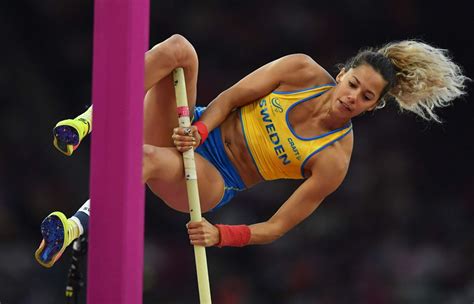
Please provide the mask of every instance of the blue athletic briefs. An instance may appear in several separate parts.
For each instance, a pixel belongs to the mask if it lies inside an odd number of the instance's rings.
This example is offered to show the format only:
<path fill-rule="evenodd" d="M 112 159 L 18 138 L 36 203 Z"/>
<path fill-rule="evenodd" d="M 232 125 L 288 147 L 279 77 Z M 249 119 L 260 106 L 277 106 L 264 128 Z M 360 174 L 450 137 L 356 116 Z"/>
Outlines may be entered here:
<path fill-rule="evenodd" d="M 220 201 L 211 211 L 213 211 L 221 207 L 227 203 L 239 192 L 245 189 L 245 185 L 238 173 L 228 158 L 222 140 L 220 128 L 218 127 L 209 133 L 207 140 L 194 151 L 196 152 L 214 165 L 220 173 L 224 180 L 224 194 Z M 199 119 L 206 109 L 205 107 L 195 107 L 193 120 L 199 120 Z"/>

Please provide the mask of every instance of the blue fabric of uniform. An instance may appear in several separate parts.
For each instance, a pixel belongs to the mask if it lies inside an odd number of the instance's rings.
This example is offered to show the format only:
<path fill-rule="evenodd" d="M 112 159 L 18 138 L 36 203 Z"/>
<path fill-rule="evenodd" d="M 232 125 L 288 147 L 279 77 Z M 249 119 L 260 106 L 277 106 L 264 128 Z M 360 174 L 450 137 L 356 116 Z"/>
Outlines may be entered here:
<path fill-rule="evenodd" d="M 245 185 L 238 173 L 227 156 L 222 140 L 220 128 L 219 127 L 214 129 L 210 132 L 206 141 L 194 151 L 213 164 L 220 173 L 223 178 L 225 185 L 224 190 L 224 194 L 219 203 L 210 211 L 213 211 L 228 203 L 237 193 L 245 189 Z M 197 122 L 206 109 L 205 107 L 195 107 L 193 120 Z"/>

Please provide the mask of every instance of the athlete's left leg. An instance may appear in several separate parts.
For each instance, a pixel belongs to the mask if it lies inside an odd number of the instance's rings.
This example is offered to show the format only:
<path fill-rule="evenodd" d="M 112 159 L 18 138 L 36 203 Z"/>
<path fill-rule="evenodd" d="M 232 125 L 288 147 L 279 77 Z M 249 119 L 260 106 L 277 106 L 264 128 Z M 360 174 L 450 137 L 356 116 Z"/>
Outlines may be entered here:
<path fill-rule="evenodd" d="M 176 106 L 174 92 L 174 88 L 171 73 L 176 67 L 184 67 L 189 107 L 193 113 L 196 99 L 196 89 L 198 69 L 198 58 L 193 46 L 183 37 L 179 35 L 173 35 L 147 52 L 145 58 L 145 89 L 146 93 L 144 109 L 144 142 L 156 147 L 144 146 L 144 167 L 150 169 L 143 179 L 154 193 L 163 198 L 168 205 L 177 210 L 188 211 L 181 155 L 175 149 L 171 138 L 172 130 L 177 124 Z M 54 212 L 45 219 L 42 229 L 46 237 L 36 254 L 38 261 L 45 266 L 52 266 L 62 252 L 77 235 L 76 223 Z M 196 154 L 196 165 L 200 178 L 198 182 L 205 191 L 201 191 L 201 205 L 204 212 L 214 207 L 222 197 L 224 186 L 222 178 L 217 170 L 202 157 Z M 72 140 L 80 140 L 89 133 L 92 127 L 91 108 L 77 118 L 83 122 L 66 128 L 61 125 L 54 129 L 63 133 L 65 139 L 69 140 L 72 131 Z M 63 154 L 72 153 L 78 146 L 73 142 L 67 142 Z M 62 235 L 48 233 L 50 229 L 58 229 L 62 231 Z M 44 253 L 49 246 L 55 247 L 45 255 Z M 80 221 L 85 231 L 88 226 Z M 56 237 L 49 240 L 48 235 L 53 235 Z M 55 138 L 60 138 L 59 134 L 55 134 Z M 169 147 L 161 149 L 156 146 Z"/>
<path fill-rule="evenodd" d="M 143 181 L 147 183 L 152 192 L 159 197 L 170 207 L 178 211 L 185 212 L 189 212 L 189 208 L 187 192 L 184 174 L 184 169 L 182 155 L 176 148 L 166 147 L 159 147 L 148 145 L 144 145 L 143 172 Z M 218 170 L 208 161 L 198 154 L 194 153 L 198 179 L 199 195 L 202 212 L 206 212 L 214 208 L 220 201 L 224 193 L 224 181 Z"/>
<path fill-rule="evenodd" d="M 143 152 L 143 182 L 148 184 L 151 190 L 173 209 L 182 212 L 189 212 L 189 208 L 184 173 L 182 154 L 174 148 L 168 147 L 157 147 L 149 145 L 144 145 Z M 41 225 L 43 240 L 35 253 L 35 257 L 39 264 L 47 268 L 52 267 L 70 244 L 87 230 L 90 213 L 90 201 L 88 200 L 76 213 L 73 217 L 68 219 L 64 214 L 58 211 L 52 213 L 45 218 Z M 224 181 L 217 169 L 203 157 L 196 153 L 195 160 L 197 173 L 199 177 L 198 184 L 200 190 L 200 200 L 202 212 L 206 212 L 215 207 L 222 197 L 224 192 Z"/>
<path fill-rule="evenodd" d="M 43 238 L 39 247 L 35 253 L 35 257 L 39 264 L 45 267 L 49 268 L 53 266 L 55 262 L 59 259 L 67 247 L 77 238 L 84 233 L 88 225 L 90 204 L 90 200 L 87 200 L 81 208 L 69 219 L 61 212 L 57 211 L 50 214 L 41 222 L 41 231 Z"/>

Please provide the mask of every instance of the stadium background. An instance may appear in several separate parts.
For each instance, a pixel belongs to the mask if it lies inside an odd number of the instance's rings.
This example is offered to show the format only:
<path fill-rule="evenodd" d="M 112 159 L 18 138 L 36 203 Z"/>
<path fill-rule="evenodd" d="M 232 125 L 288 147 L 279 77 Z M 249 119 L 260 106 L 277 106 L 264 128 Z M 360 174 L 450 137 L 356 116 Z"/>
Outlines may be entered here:
<path fill-rule="evenodd" d="M 456 101 L 455 106 L 438 111 L 445 124 L 426 123 L 411 115 L 400 115 L 395 106 L 355 119 L 355 147 L 349 174 L 340 189 L 326 200 L 313 216 L 272 245 L 207 250 L 214 303 L 364 303 L 368 304 L 391 303 L 472 303 L 474 299 L 474 194 L 472 126 L 473 120 L 472 89 L 470 85 L 470 96 Z M 90 139 L 86 139 L 78 152 L 70 159 L 54 150 L 51 144 L 51 129 L 57 121 L 82 112 L 90 103 L 91 81 L 93 1 L 24 0 L 3 2 L 0 6 L 0 127 L 2 137 L 0 147 L 0 303 L 62 303 L 70 252 L 52 269 L 42 269 L 32 258 L 40 240 L 39 223 L 49 212 L 59 209 L 70 215 L 88 198 L 89 152 Z M 472 79 L 474 68 L 472 57 L 474 50 L 472 13 L 468 1 L 451 1 L 445 4 L 434 4 L 419 0 L 359 1 L 252 1 L 155 1 L 151 3 L 150 46 L 175 33 L 184 34 L 195 46 L 201 60 L 197 104 L 205 105 L 220 92 L 254 69 L 280 56 L 296 52 L 307 53 L 335 75 L 334 66 L 364 47 L 407 38 L 416 38 L 448 50 Z M 147 191 L 144 284 L 144 303 L 197 303 L 197 290 L 192 249 L 188 244 L 184 225 L 189 217 L 172 211 Z M 262 185 L 242 194 L 218 212 L 204 216 L 212 222 L 249 223 L 266 220 L 297 186 L 299 182 L 277 181 Z"/>

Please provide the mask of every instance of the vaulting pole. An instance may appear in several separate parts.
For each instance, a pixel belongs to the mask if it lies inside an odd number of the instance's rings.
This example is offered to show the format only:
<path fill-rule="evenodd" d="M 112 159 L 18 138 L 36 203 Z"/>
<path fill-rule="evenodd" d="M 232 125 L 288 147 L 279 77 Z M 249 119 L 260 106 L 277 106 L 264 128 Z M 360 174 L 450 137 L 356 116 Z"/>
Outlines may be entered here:
<path fill-rule="evenodd" d="M 194 157 L 194 151 L 191 149 L 183 153 L 183 157 L 187 190 L 188 196 L 191 221 L 198 222 L 202 220 L 199 196 L 197 180 L 197 175 Z M 201 304 L 211 304 L 211 298 L 208 271 L 205 246 L 194 246 L 195 259 L 198 283 L 199 295 Z M 186 91 L 185 80 L 183 68 L 178 68 L 173 71 L 177 108 L 180 127 L 190 127 L 190 116 Z"/>

